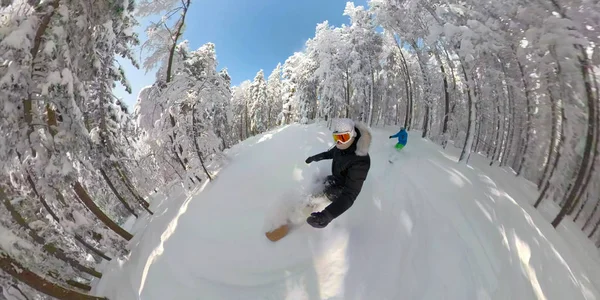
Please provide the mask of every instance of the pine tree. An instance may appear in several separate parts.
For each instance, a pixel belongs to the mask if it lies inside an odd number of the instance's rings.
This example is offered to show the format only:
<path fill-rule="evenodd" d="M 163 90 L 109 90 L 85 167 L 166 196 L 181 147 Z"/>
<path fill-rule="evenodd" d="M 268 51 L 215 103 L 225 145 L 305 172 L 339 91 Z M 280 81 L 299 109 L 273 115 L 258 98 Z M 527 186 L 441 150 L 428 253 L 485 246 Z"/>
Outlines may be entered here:
<path fill-rule="evenodd" d="M 278 125 L 279 121 L 280 121 L 279 114 L 282 108 L 282 92 L 281 71 L 282 67 L 279 62 L 276 68 L 272 72 L 267 81 L 267 109 L 268 123 L 267 128 L 271 128 Z"/>
<path fill-rule="evenodd" d="M 251 122 L 250 129 L 253 135 L 259 134 L 265 132 L 268 127 L 268 106 L 267 85 L 264 76 L 263 70 L 260 70 L 256 75 L 250 87 L 250 105 L 249 109 Z"/>

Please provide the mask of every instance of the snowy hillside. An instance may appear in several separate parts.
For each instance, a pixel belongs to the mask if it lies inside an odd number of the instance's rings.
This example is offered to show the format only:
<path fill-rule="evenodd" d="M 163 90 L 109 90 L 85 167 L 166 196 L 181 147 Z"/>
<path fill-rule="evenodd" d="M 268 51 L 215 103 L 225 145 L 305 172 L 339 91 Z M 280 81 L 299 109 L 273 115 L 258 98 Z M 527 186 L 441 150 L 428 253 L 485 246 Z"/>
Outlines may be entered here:
<path fill-rule="evenodd" d="M 270 207 L 285 197 L 294 197 L 311 186 L 314 177 L 329 172 L 330 160 L 307 165 L 303 162 L 308 156 L 327 150 L 332 143 L 329 131 L 323 124 L 312 125 L 290 125 L 249 139 L 226 151 L 229 161 L 213 180 L 187 196 L 175 185 L 167 198 L 151 201 L 155 214 L 149 219 L 140 219 L 131 230 L 136 234 L 129 244 L 133 249 L 127 261 L 114 261 L 106 266 L 103 277 L 91 292 L 114 299 L 400 299 L 600 299 L 599 255 L 595 250 L 580 256 L 582 246 L 593 248 L 578 229 L 569 232 L 570 246 L 561 235 L 572 223 L 566 219 L 557 232 L 531 205 L 537 195 L 534 185 L 496 167 L 489 167 L 482 157 L 472 153 L 469 166 L 455 163 L 460 151 L 450 145 L 446 150 L 431 142 L 420 138 L 420 132 L 411 131 L 407 147 L 399 155 L 392 152 L 394 141 L 387 138 L 398 128 L 373 129 L 374 138 L 370 151 L 372 162 L 370 172 L 362 192 L 351 209 L 324 229 L 315 229 L 305 224 L 275 244 L 267 240 L 263 231 Z"/>

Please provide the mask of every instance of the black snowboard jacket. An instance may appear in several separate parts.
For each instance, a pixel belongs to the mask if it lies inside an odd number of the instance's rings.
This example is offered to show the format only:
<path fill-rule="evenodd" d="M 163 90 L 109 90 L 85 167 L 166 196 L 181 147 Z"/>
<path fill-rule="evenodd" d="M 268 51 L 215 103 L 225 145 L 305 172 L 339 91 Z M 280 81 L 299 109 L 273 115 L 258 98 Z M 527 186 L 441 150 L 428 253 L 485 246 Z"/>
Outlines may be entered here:
<path fill-rule="evenodd" d="M 362 189 L 363 184 L 367 177 L 370 167 L 370 157 L 368 153 L 372 138 L 369 130 L 364 124 L 356 123 L 355 129 L 357 136 L 351 146 L 347 149 L 341 150 L 334 146 L 329 150 L 318 154 L 312 157 L 317 161 L 328 159 L 332 159 L 332 177 L 335 179 L 333 185 L 327 188 L 329 190 L 328 194 L 332 203 L 324 209 L 335 219 L 351 207 Z"/>

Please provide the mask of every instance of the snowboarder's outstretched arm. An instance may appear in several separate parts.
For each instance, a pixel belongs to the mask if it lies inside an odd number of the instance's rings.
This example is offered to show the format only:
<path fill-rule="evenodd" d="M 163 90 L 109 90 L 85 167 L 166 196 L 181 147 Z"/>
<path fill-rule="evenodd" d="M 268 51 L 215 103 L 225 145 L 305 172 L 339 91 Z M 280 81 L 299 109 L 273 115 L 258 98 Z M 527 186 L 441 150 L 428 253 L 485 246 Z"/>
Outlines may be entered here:
<path fill-rule="evenodd" d="M 333 147 L 327 151 L 317 154 L 308 158 L 307 158 L 305 162 L 308 164 L 312 162 L 317 162 L 326 159 L 332 159 L 333 157 L 333 152 L 334 148 Z"/>
<path fill-rule="evenodd" d="M 389 136 L 390 140 L 392 138 L 398 138 L 399 143 L 404 144 L 404 146 L 407 142 L 407 134 L 405 130 L 400 130 L 399 132 L 391 136 Z"/>

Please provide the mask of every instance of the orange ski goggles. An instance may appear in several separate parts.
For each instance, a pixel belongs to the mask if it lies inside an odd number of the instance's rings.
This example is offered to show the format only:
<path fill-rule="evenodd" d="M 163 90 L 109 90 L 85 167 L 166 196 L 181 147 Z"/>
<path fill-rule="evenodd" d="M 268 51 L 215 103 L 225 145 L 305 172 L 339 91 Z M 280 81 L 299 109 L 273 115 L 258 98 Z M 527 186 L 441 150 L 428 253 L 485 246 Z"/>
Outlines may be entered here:
<path fill-rule="evenodd" d="M 333 140 L 337 143 L 341 144 L 345 144 L 349 142 L 352 137 L 352 132 L 345 132 L 339 133 L 335 132 L 337 133 L 333 133 Z"/>

